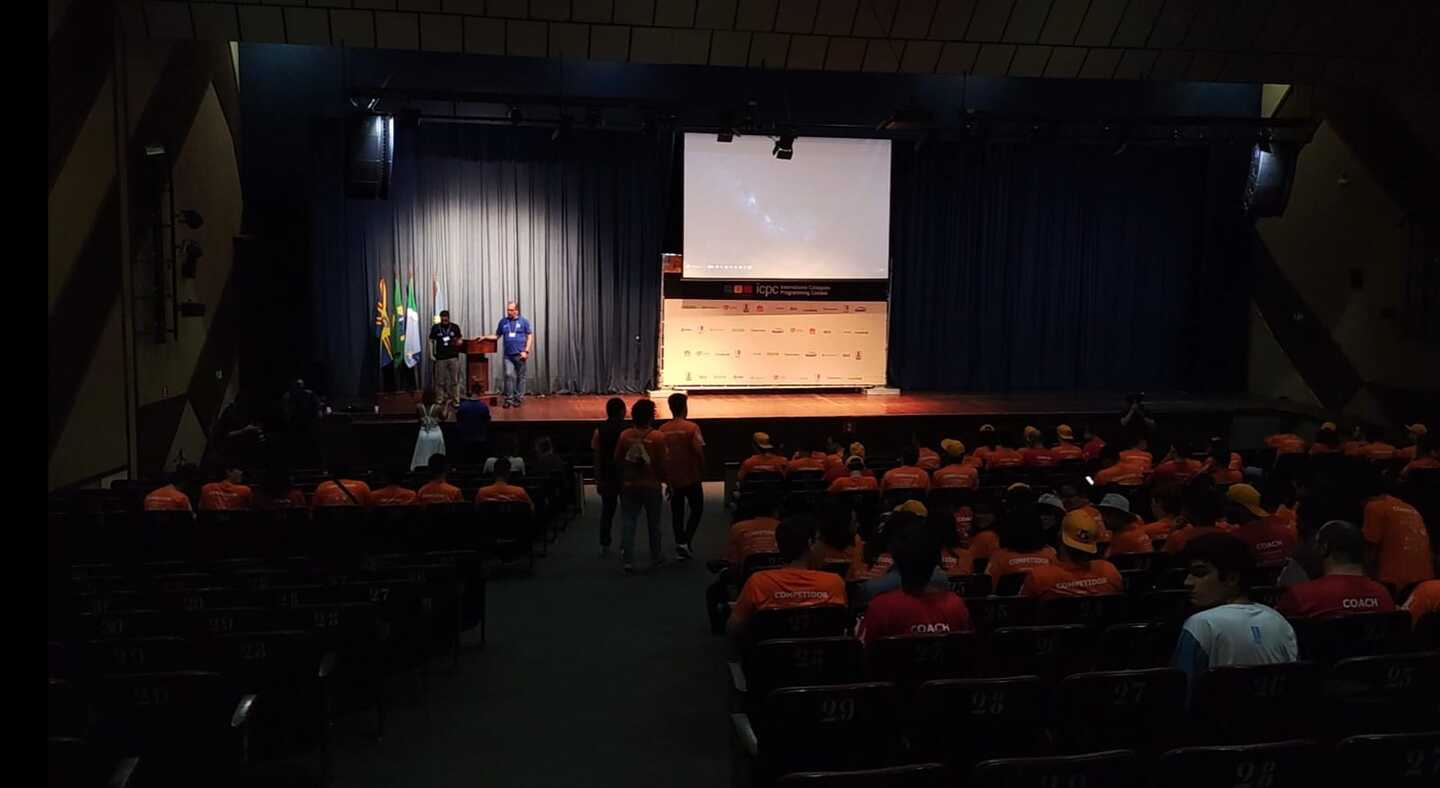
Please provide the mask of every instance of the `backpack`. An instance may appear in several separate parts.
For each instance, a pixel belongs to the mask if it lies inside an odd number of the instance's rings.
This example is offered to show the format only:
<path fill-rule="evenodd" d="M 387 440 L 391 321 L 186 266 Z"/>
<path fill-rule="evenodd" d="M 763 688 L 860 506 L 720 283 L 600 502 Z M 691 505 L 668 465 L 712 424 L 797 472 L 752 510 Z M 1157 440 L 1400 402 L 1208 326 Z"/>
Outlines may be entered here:
<path fill-rule="evenodd" d="M 646 430 L 627 450 L 624 456 L 624 478 L 628 481 L 634 481 L 641 477 L 653 461 L 644 442 L 644 438 L 653 430 Z"/>

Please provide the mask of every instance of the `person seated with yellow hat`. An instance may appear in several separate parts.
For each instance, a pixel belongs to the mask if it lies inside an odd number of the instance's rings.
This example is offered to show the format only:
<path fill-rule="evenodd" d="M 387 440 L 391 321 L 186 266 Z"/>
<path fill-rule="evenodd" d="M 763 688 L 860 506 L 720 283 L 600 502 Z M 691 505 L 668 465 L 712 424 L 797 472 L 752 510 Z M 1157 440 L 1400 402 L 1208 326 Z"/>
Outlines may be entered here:
<path fill-rule="evenodd" d="M 1075 443 L 1075 435 L 1073 429 L 1067 424 L 1061 424 L 1056 428 L 1057 444 L 1050 450 L 1057 462 L 1084 461 L 1084 451 L 1082 447 Z"/>
<path fill-rule="evenodd" d="M 966 462 L 965 445 L 959 440 L 948 438 L 941 441 L 941 447 L 944 454 L 945 465 L 932 473 L 931 486 L 936 489 L 975 489 L 978 485 L 978 471 L 974 466 Z"/>
<path fill-rule="evenodd" d="M 1255 487 L 1244 483 L 1230 486 L 1226 494 L 1225 519 L 1236 527 L 1232 533 L 1249 547 L 1258 567 L 1271 567 L 1283 565 L 1295 550 L 1298 542 L 1296 531 L 1282 520 L 1261 506 L 1261 495 Z"/>
<path fill-rule="evenodd" d="M 773 473 L 784 476 L 787 466 L 787 460 L 775 451 L 775 447 L 768 433 L 762 432 L 755 432 L 752 436 L 752 445 L 754 453 L 742 462 L 738 471 L 737 478 L 742 481 L 751 473 L 758 472 Z"/>
<path fill-rule="evenodd" d="M 1114 564 L 1097 556 L 1099 552 L 1098 539 L 1102 525 L 1083 509 L 1068 512 L 1062 522 L 1056 561 L 1030 569 L 1021 587 L 1020 596 L 1044 599 L 1073 596 L 1096 596 L 1124 593 L 1123 579 Z"/>

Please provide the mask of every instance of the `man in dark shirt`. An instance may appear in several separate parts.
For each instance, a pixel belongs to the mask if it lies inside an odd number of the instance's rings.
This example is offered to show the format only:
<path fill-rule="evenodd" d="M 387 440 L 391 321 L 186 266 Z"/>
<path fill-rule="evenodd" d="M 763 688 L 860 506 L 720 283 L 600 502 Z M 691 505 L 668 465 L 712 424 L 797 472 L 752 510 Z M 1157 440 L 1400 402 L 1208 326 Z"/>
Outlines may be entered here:
<path fill-rule="evenodd" d="M 497 327 L 498 338 L 503 354 L 504 380 L 504 407 L 518 407 L 523 399 L 525 391 L 526 371 L 529 355 L 533 347 L 533 330 L 527 318 L 521 316 L 517 301 L 511 301 L 506 303 L 506 317 L 500 321 Z"/>
<path fill-rule="evenodd" d="M 469 397 L 461 401 L 457 411 L 456 418 L 462 445 L 462 457 L 466 464 L 481 465 L 488 456 L 488 429 L 491 419 L 490 409 L 481 397 L 481 388 L 478 384 L 472 387 Z"/>
<path fill-rule="evenodd" d="M 434 360 L 433 383 L 437 396 L 437 401 L 446 412 L 453 412 L 459 403 L 463 389 L 462 382 L 462 361 L 459 354 L 463 338 L 461 330 L 457 324 L 451 322 L 449 310 L 442 310 L 439 314 L 439 322 L 432 326 L 429 337 L 432 344 L 432 356 Z"/>

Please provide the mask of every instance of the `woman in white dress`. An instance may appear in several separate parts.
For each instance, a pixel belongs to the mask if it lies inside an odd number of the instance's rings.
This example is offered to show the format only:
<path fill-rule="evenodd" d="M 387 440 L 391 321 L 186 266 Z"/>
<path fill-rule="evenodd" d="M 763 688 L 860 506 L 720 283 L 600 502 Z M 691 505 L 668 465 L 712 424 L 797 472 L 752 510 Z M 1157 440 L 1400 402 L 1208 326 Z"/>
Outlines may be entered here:
<path fill-rule="evenodd" d="M 432 454 L 446 454 L 444 437 L 440 424 L 441 406 L 436 403 L 436 395 L 433 389 L 427 389 L 422 396 L 422 402 L 417 405 L 420 426 L 412 457 L 412 469 L 427 467 Z"/>

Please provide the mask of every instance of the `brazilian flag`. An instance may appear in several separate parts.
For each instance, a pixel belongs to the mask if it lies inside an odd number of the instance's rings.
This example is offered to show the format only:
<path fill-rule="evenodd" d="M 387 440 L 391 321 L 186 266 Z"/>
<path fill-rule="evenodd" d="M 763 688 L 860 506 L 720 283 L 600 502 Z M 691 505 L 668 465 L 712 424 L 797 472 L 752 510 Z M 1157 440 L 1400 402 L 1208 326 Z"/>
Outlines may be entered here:
<path fill-rule="evenodd" d="M 406 338 L 406 310 L 401 283 L 397 271 L 394 276 L 394 286 L 392 291 L 394 295 L 395 307 L 392 334 L 391 352 L 394 363 L 403 364 L 403 356 Z"/>

